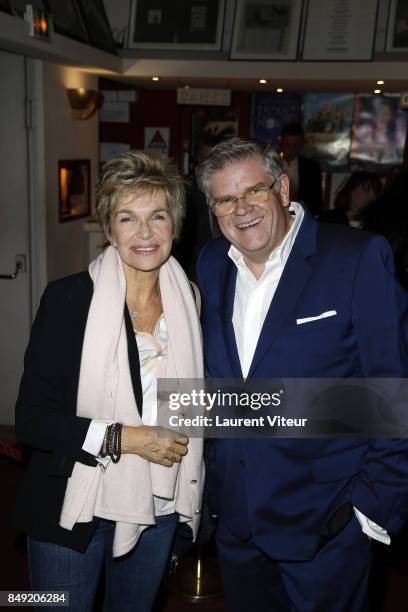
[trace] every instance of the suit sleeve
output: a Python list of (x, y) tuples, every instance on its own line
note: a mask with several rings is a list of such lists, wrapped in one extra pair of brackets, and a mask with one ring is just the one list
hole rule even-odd
[[(380, 237), (372, 237), (361, 256), (354, 281), (353, 300), (353, 316), (358, 339), (360, 357), (365, 377), (394, 379), (397, 389), (408, 375), (408, 296), (395, 279), (392, 252), (386, 241)], [(408, 514), (408, 438), (373, 438), (364, 462), (362, 476), (354, 484), (352, 495), (352, 503), (361, 512), (391, 533), (397, 532), (403, 524)], [(392, 418), (401, 420), (401, 425), (408, 425), (408, 405), (401, 405), (401, 399), (394, 402), (392, 398), (386, 410), (396, 411)]]
[(93, 465), (95, 459), (82, 448), (91, 420), (76, 416), (77, 375), (79, 376), (81, 345), (78, 352), (74, 346), (73, 319), (70, 300), (50, 285), (44, 293), (32, 328), (31, 335), (24, 361), (24, 370), (16, 406), (16, 433), (20, 442), (34, 449), (48, 453), (53, 457), (50, 463), (56, 475), (69, 475), (75, 461)]

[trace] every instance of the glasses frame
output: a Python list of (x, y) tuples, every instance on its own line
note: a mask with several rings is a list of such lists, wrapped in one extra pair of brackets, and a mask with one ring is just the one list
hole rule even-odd
[[(256, 204), (251, 204), (246, 201), (246, 197), (250, 191), (256, 187), (255, 185), (250, 187), (241, 194), (230, 198), (233, 203), (234, 201), (234, 208), (230, 212), (226, 213), (220, 215), (215, 212), (215, 207), (218, 202), (216, 201), (210, 204), (210, 207), (215, 216), (218, 218), (230, 215), (235, 211), (237, 203), (239, 200), (243, 199), (245, 203), (249, 206), (257, 206), (258, 204), (262, 204), (267, 201), (270, 196), (270, 193), (266, 199)], [(264, 185), (263, 187), (267, 188), (269, 192), (271, 192), (273, 187), (278, 179), (280, 178), (281, 174), (278, 174), (270, 185)]]

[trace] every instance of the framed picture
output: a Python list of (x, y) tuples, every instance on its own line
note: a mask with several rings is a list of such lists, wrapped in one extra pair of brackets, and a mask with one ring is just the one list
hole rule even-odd
[(4, 12), (11, 13), (11, 9), (8, 0), (0, 0), (0, 11)]
[[(348, 3), (340, 10), (339, 0), (309, 0), (302, 57), (306, 61), (351, 61), (355, 60), (362, 61), (371, 61), (373, 55), (378, 6), (378, 0), (360, 0)], [(364, 36), (360, 35), (364, 31)]]
[(75, 0), (78, 4), (88, 37), (89, 43), (93, 46), (109, 53), (116, 54), (117, 50), (105, 9), (102, 0)]
[(33, 7), (33, 9), (45, 10), (46, 8), (44, 4), (43, 0), (10, 0), (6, 1), (2, 0), (1, 5), (5, 7), (8, 5), (14, 15), (21, 18), (24, 18), (26, 8), (26, 4), (31, 4)]
[(302, 9), (302, 0), (237, 0), (234, 22), (230, 59), (249, 60), (295, 60), (297, 55), (298, 42)]
[(47, 9), (52, 16), (54, 31), (57, 33), (87, 44), (89, 42), (85, 27), (75, 0), (66, 0), (62, 2), (59, 0), (45, 0)]
[(390, 0), (390, 5), (388, 23), (386, 47), (386, 51), (395, 52), (408, 52), (408, 3), (404, 0)]
[(176, 2), (169, 0), (157, 0), (153, 3), (149, 0), (132, 0), (131, 8), (128, 47), (133, 48), (171, 49), (220, 50), (221, 44), (225, 0), (180, 0)]
[(70, 221), (91, 215), (90, 178), (90, 160), (59, 160), (58, 165), (59, 210), (59, 221), (62, 222)]

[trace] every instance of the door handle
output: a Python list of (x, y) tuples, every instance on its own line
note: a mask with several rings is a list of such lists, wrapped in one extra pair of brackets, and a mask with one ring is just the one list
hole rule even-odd
[(18, 255), (16, 258), (16, 265), (14, 273), (10, 274), (0, 274), (0, 279), (4, 279), (11, 280), (15, 279), (18, 276), (19, 272), (25, 272), (25, 255)]

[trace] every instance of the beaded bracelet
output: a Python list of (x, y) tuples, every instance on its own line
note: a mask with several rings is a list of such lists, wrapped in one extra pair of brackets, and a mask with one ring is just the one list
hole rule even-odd
[(117, 463), (120, 459), (121, 455), (121, 447), (122, 427), (122, 423), (115, 423), (107, 426), (100, 454), (102, 458), (103, 457), (109, 456), (113, 463)]

